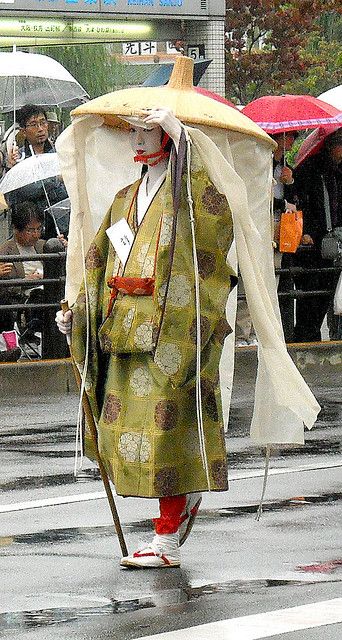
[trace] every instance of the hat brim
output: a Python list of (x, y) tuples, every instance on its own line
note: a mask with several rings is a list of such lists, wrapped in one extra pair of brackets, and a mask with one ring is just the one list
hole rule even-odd
[(269, 144), (272, 148), (276, 148), (274, 141), (255, 123), (246, 116), (236, 109), (195, 91), (193, 84), (193, 60), (185, 56), (181, 56), (176, 59), (169, 82), (166, 86), (148, 87), (138, 87), (119, 90), (94, 99), (78, 107), (72, 112), (72, 116), (95, 115), (102, 116), (106, 125), (127, 129), (130, 125), (126, 118), (142, 118), (146, 109), (165, 108), (171, 109), (175, 116), (184, 124), (194, 126), (206, 126), (214, 128), (239, 132), (259, 139)]
[(157, 126), (153, 124), (149, 124), (145, 122), (143, 117), (135, 116), (137, 117), (129, 117), (118, 114), (118, 116), (117, 117), (121, 119), (130, 126), (143, 128), (148, 130), (152, 130)]

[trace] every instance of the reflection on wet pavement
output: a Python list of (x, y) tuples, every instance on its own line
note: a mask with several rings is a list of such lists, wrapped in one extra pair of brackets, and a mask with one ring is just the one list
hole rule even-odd
[[(100, 481), (100, 471), (96, 468), (83, 469), (75, 478), (74, 473), (63, 473), (51, 475), (22, 477), (13, 479), (6, 482), (1, 482), (1, 492), (22, 489), (33, 489), (75, 484), (87, 483), (95, 480)], [(294, 446), (286, 448), (278, 448), (273, 457), (279, 461), (306, 455), (310, 457), (320, 456), (326, 454), (330, 456), (335, 456), (341, 454), (342, 446), (340, 438), (308, 441), (302, 446)], [(228, 465), (230, 469), (237, 469), (241, 468), (245, 469), (258, 468), (262, 467), (264, 463), (264, 450), (260, 448), (251, 447), (247, 450), (239, 451), (234, 452), (230, 451), (227, 456), (228, 460)], [(39, 456), (55, 458), (58, 457), (72, 457), (75, 452), (57, 452), (39, 452)], [(37, 452), (30, 452), (25, 449), (25, 455), (33, 455), (37, 456)]]
[[(113, 536), (113, 526), (103, 526), (64, 528), (52, 529), (31, 533), (21, 534), (12, 536), (0, 537), (0, 547), (4, 544), (2, 540), (11, 540), (11, 543), (20, 544), (28, 544), (32, 545), (37, 544), (64, 543), (68, 543), (72, 541), (79, 541), (91, 539), (96, 535), (97, 538), (104, 538), (109, 536)], [(144, 520), (139, 522), (129, 523), (122, 525), (123, 530), (129, 532), (133, 532), (150, 531), (151, 527), (151, 520)]]
[[(267, 512), (281, 511), (287, 508), (306, 506), (313, 504), (333, 503), (342, 499), (342, 492), (335, 492), (326, 494), (310, 496), (303, 496), (295, 497), (284, 500), (269, 502), (265, 501), (263, 504), (263, 512), (269, 511)], [(224, 517), (239, 516), (246, 514), (257, 513), (259, 505), (257, 504), (253, 504), (247, 505), (219, 509), (219, 514)]]
[[(56, 626), (59, 634), (59, 625), (104, 616), (111, 622), (113, 616), (146, 609), (151, 610), (199, 600), (199, 606), (205, 608), (205, 597), (211, 598), (211, 594), (258, 593), (263, 597), (267, 589), (281, 587), (288, 591), (295, 585), (309, 585), (324, 581), (331, 583), (336, 582), (342, 565), (336, 545), (329, 546), (325, 553), (313, 546), (305, 555), (298, 554), (275, 571), (271, 562), (251, 580), (251, 573), (241, 575), (240, 571), (225, 573), (222, 579), (236, 578), (227, 582), (217, 582), (219, 570), (203, 579), (211, 584), (190, 586), (190, 573), (175, 568), (165, 579), (162, 575), (154, 580), (149, 572), (144, 578), (143, 589), (135, 587), (135, 577), (130, 581), (126, 572), (122, 573), (125, 592), (109, 587), (109, 597), (100, 596), (109, 585), (101, 577), (93, 595), (83, 575), (73, 591), (66, 593), (70, 583), (64, 580), (65, 567), (73, 566), (86, 558), (85, 553), (94, 539), (105, 541), (95, 557), (106, 567), (107, 557), (104, 550), (108, 539), (114, 536), (113, 525), (57, 528), (58, 522), (55, 518), (39, 521), (40, 531), (31, 533), (30, 513), (25, 521), (25, 533), (17, 533), (16, 514), (12, 524), (3, 529), (4, 535), (0, 539), (0, 547), (10, 569), (14, 570), (19, 567), (19, 584), (23, 579), (23, 567), (26, 567), (28, 584), (32, 585), (30, 570), (38, 559), (48, 572), (46, 593), (42, 588), (40, 593), (20, 584), (21, 600), (17, 607), (28, 610), (0, 613), (0, 632), (15, 637), (19, 630), (32, 630), (44, 627)], [(24, 490), (62, 487), (60, 493), (66, 493), (68, 484), (74, 492), (74, 484), (100, 482), (98, 468), (87, 468), (74, 477), (71, 460), (74, 454), (74, 425), (39, 425), (33, 428), (14, 427), (1, 429), (0, 440), (7, 472), (2, 488), (8, 501), (8, 493)], [(286, 496), (293, 495), (290, 499), (264, 502), (264, 511), (278, 513), (267, 523), (267, 532), (278, 540), (278, 534), (296, 536), (313, 527), (317, 506), (326, 504), (330, 514), (342, 496), (337, 483), (327, 485), (325, 493), (322, 484), (304, 484), (306, 495), (301, 495), (289, 476)], [(314, 466), (324, 469), (329, 457), (333, 467), (337, 467), (336, 457), (341, 451), (339, 429), (342, 419), (342, 405), (333, 401), (325, 402), (315, 429), (307, 435), (306, 445), (276, 450), (273, 459), (277, 467), (290, 469), (289, 457), (294, 461), (293, 472), (300, 470), (299, 458), (311, 458)], [(228, 460), (230, 468), (247, 469), (262, 470), (264, 465), (264, 451), (247, 443), (251, 410), (247, 407), (232, 408), (228, 436)], [(242, 518), (241, 528), (246, 527), (246, 517), (257, 512), (258, 504), (248, 492), (248, 504), (216, 509), (204, 509), (198, 517), (202, 538), (207, 540), (208, 531), (224, 530), (226, 538), (236, 535)], [(122, 525), (125, 532), (135, 533), (151, 531), (150, 519)], [(55, 571), (55, 563), (58, 553), (61, 558), (60, 573)], [(77, 518), (75, 524), (94, 522)], [(14, 603), (9, 595), (8, 608), (15, 608)], [(62, 593), (52, 593), (59, 583)], [(219, 505), (229, 504), (229, 499), (223, 498)], [(23, 477), (27, 470), (23, 466), (27, 460), (28, 477)], [(88, 594), (81, 594), (85, 584)], [(298, 510), (307, 516), (297, 517)], [(143, 517), (147, 514), (142, 511), (136, 517)], [(279, 512), (286, 512), (286, 517), (278, 516)], [(274, 579), (259, 579), (268, 575)], [(56, 572), (60, 583), (55, 581)], [(71, 524), (65, 520), (60, 523)]]
[(332, 573), (337, 569), (342, 566), (342, 559), (335, 560), (308, 565), (301, 565), (297, 567), (298, 571), (314, 573)]
[[(192, 587), (187, 584), (180, 588), (166, 589), (155, 595), (146, 595), (139, 598), (125, 599), (124, 600), (103, 598), (104, 604), (84, 607), (80, 606), (60, 607), (28, 611), (12, 612), (0, 614), (0, 629), (7, 630), (21, 629), (26, 628), (30, 629), (61, 624), (96, 616), (112, 615), (132, 612), (143, 609), (160, 607), (193, 601), (212, 594), (221, 593), (231, 594), (236, 593), (247, 593), (251, 590), (298, 585), (304, 584), (302, 580), (271, 580), (264, 579), (260, 580), (246, 580), (223, 583), (209, 584), (198, 587)], [(180, 569), (173, 569), (173, 575), (181, 573)], [(311, 581), (305, 580), (305, 584), (316, 584), (315, 580)], [(63, 597), (63, 593), (58, 595)]]
[(100, 472), (98, 468), (92, 468), (88, 469), (85, 469), (78, 473), (77, 477), (72, 473), (38, 476), (21, 477), (7, 482), (1, 483), (1, 491), (11, 491), (21, 489), (31, 489), (44, 488), (54, 486), (58, 486), (70, 484), (80, 484), (95, 480), (100, 480)]

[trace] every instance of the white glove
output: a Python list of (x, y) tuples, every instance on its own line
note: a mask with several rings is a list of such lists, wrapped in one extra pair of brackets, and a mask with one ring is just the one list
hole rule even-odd
[(72, 324), (72, 315), (73, 315), (71, 310), (64, 312), (61, 310), (59, 310), (56, 315), (55, 320), (56, 323), (60, 332), (66, 336), (70, 336), (71, 332)]

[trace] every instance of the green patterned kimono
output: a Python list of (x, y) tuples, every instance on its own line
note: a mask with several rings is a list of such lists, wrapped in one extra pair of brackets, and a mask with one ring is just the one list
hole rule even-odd
[[(171, 191), (171, 170), (169, 166), (166, 178), (149, 207), (138, 229), (134, 230), (133, 220), (139, 181), (118, 193), (87, 254), (86, 265), (90, 321), (89, 358), (86, 379), (86, 389), (98, 428), (98, 444), (101, 458), (118, 494), (128, 496), (155, 497), (168, 496), (208, 490), (208, 484), (200, 453), (195, 397), (196, 341), (195, 285), (191, 233), (185, 178), (182, 179), (181, 196), (178, 214), (174, 212)], [(224, 340), (230, 329), (225, 317), (225, 307), (231, 284), (232, 269), (227, 265), (226, 258), (233, 236), (231, 215), (226, 198), (216, 190), (197, 158), (193, 156), (191, 177), (197, 252), (200, 278), (201, 380), (203, 421), (211, 490), (227, 490), (227, 469), (219, 383), (219, 362)], [(106, 319), (110, 291), (107, 280), (119, 271), (119, 261), (105, 232), (107, 227), (125, 217), (136, 235), (123, 275), (134, 277), (155, 277), (154, 296), (135, 296), (119, 294), (110, 316)], [(86, 299), (83, 285), (73, 309), (72, 352), (79, 370), (84, 370), (86, 335)], [(85, 449), (87, 456), (94, 459), (94, 449), (86, 427)]]

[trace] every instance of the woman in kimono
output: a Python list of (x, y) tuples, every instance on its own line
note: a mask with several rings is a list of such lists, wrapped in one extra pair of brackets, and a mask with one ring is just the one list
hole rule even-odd
[[(224, 340), (230, 329), (225, 317), (225, 307), (234, 274), (226, 259), (233, 235), (231, 213), (226, 199), (212, 184), (195, 149), (186, 162), (183, 127), (168, 109), (153, 109), (140, 121), (131, 120), (130, 138), (135, 162), (143, 163), (142, 179), (118, 192), (87, 254), (86, 261), (86, 277), (72, 311), (58, 312), (56, 322), (64, 334), (72, 333), (72, 352), (76, 363), (82, 373), (87, 359), (86, 390), (98, 428), (98, 445), (101, 459), (119, 495), (159, 498), (160, 516), (154, 519), (155, 534), (152, 542), (121, 560), (121, 566), (146, 567), (180, 567), (180, 547), (188, 537), (201, 500), (201, 491), (225, 491), (227, 487), (227, 468), (219, 383), (219, 363)], [(85, 450), (90, 459), (94, 457), (92, 442), (86, 429)], [(89, 312), (90, 333), (87, 339), (86, 306)], [(191, 180), (191, 198), (187, 187), (186, 169)]]

